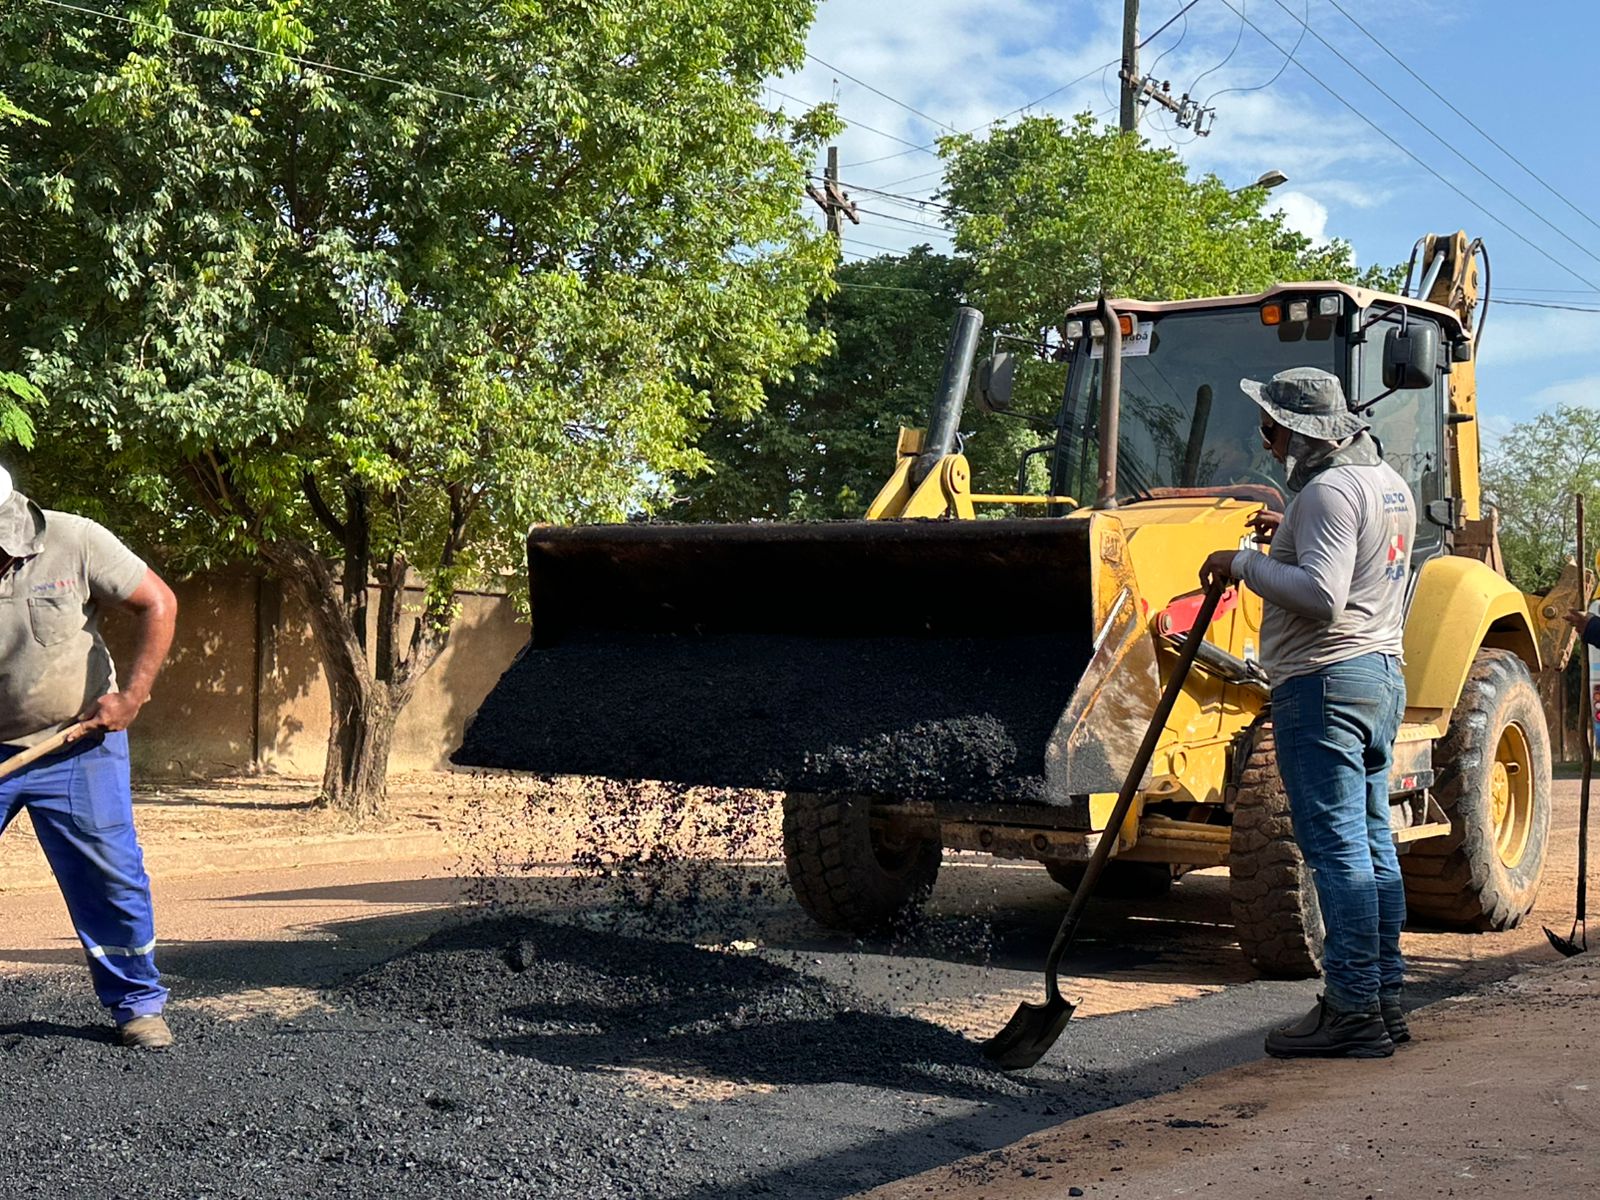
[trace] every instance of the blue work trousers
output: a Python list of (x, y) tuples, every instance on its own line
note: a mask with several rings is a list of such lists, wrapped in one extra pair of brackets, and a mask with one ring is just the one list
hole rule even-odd
[(1405, 973), (1398, 939), (1405, 919), (1404, 889), (1390, 824), (1389, 782), (1394, 742), (1404, 712), (1405, 688), (1398, 660), (1386, 654), (1368, 654), (1284, 681), (1272, 690), (1272, 711), (1279, 766), (1288, 795), (1296, 841), (1313, 873), (1325, 927), (1324, 968), (1326, 998), (1334, 1007), (1352, 1012), (1376, 1009), (1380, 994), (1398, 994)]
[[(84, 947), (97, 996), (119, 1025), (137, 1016), (161, 1013), (167, 997), (154, 961), (155, 938), (150, 887), (134, 828), (126, 732), (88, 736), (60, 753), (45, 758), (0, 781), (0, 831), (7, 827), (21, 809), (27, 808), (39, 842), (58, 883), (77, 934)], [(20, 751), (17, 747), (0, 745), (0, 762)]]

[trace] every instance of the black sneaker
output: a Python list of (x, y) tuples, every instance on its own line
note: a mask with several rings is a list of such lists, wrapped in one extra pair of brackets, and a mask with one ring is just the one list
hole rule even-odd
[(1380, 996), (1380, 1013), (1391, 1041), (1398, 1045), (1411, 1040), (1405, 1012), (1397, 996)]
[(1393, 1055), (1395, 1048), (1387, 1032), (1380, 1011), (1346, 1012), (1331, 1007), (1322, 996), (1316, 1006), (1296, 1024), (1272, 1032), (1264, 1039), (1267, 1053), (1276, 1057), (1328, 1057), (1379, 1058)]

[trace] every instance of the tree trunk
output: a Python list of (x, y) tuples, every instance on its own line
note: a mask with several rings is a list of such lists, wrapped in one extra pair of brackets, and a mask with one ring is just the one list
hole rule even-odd
[(320, 801), (359, 820), (382, 817), (386, 811), (386, 777), (396, 721), (414, 692), (416, 683), (441, 653), (449, 635), (449, 622), (440, 613), (426, 612), (417, 622), (402, 658), (399, 632), (407, 572), (403, 560), (392, 559), (379, 574), (377, 664), (369, 653), (365, 626), (369, 613), (366, 586), (358, 585), (359, 597), (350, 595), (330, 562), (308, 546), (295, 544), (275, 546), (268, 556), (275, 568), (296, 590), (306, 606), (329, 686), (331, 724)]
[(387, 687), (374, 684), (368, 671), (365, 683), (352, 677), (348, 662), (336, 666), (335, 657), (343, 657), (342, 648), (331, 655), (324, 646), (330, 689), (330, 731), (320, 801), (359, 820), (384, 816), (386, 809), (386, 777), (394, 730), (400, 709), (392, 703)]

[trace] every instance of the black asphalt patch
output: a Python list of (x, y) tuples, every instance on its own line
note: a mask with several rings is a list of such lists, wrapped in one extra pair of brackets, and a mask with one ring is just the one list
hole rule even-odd
[(553, 646), (530, 648), (509, 668), (471, 723), (453, 760), (461, 765), (701, 785), (877, 794), (910, 799), (958, 798), (973, 802), (1035, 801), (1041, 798), (1046, 746), (1089, 658), (1089, 630), (1070, 629), (1059, 635), (936, 637), (811, 637), (798, 635), (585, 633)]

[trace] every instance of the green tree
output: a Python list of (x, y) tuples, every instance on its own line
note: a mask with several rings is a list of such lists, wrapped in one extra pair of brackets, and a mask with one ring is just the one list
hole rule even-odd
[(827, 109), (793, 122), (761, 105), (762, 80), (801, 61), (812, 0), (675, 0), (636, 6), (597, 1), (255, 0), (227, 9), (188, 0), (153, 0), (124, 9), (131, 25), (24, 4), (0, 15), (0, 64), (11, 100), (47, 121), (7, 128), (15, 213), (0, 271), (0, 361), (18, 360), (44, 392), (37, 490), (94, 512), (119, 501), (181, 569), (245, 557), (265, 563), (305, 600), (331, 684), (333, 727), (323, 785), (325, 799), (360, 815), (380, 809), (393, 722), (448, 639), (459, 584), (521, 568), (523, 534), (532, 521), (615, 520), (658, 504), (665, 480), (702, 467), (691, 436), (711, 412), (755, 410), (765, 385), (815, 354), (823, 341), (803, 318), (827, 278), (832, 251), (796, 210), (807, 163), (834, 123)]
[[(1555, 583), (1565, 562), (1575, 553), (1573, 494), (1581, 494), (1600, 506), (1600, 408), (1566, 404), (1514, 425), (1483, 458), (1482, 481), (1485, 499), (1499, 510), (1501, 544), (1508, 576), (1524, 591), (1543, 592)], [(1589, 541), (1591, 548), (1600, 542), (1591, 531)]]
[(924, 425), (955, 308), (962, 302), (966, 266), (920, 245), (903, 256), (887, 255), (837, 268), (838, 290), (812, 303), (810, 321), (818, 335), (832, 334), (834, 353), (767, 389), (766, 403), (752, 414), (728, 414), (709, 423), (699, 443), (713, 464), (706, 474), (687, 483), (682, 517), (692, 520), (859, 518), (893, 470), (898, 427)]
[(1310, 278), (1377, 283), (1393, 278), (1387, 269), (1356, 270), (1348, 242), (1318, 245), (1287, 227), (1282, 213), (1263, 210), (1264, 191), (1254, 188), (1232, 192), (1212, 174), (1193, 179), (1177, 153), (1103, 125), (1085, 113), (1068, 122), (1054, 117), (1027, 118), (982, 136), (956, 135), (941, 141), (947, 180), (941, 197), (952, 207), (950, 219), (958, 252), (972, 263), (972, 298), (994, 324), (1039, 336), (1057, 327), (1068, 307), (1100, 294), (1166, 300), (1258, 291), (1281, 281)]

